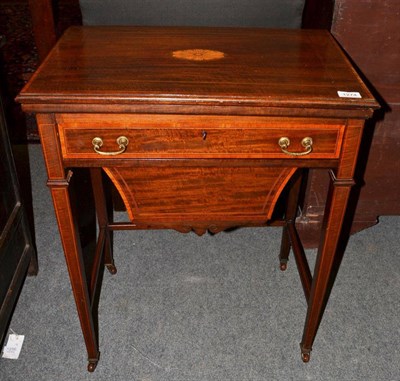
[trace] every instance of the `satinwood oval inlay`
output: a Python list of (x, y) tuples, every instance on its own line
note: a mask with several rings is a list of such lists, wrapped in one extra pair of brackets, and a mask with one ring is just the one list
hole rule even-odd
[(220, 59), (224, 58), (224, 53), (220, 51), (203, 49), (189, 49), (187, 50), (178, 50), (173, 52), (172, 54), (174, 58), (189, 60), (198, 61), (203, 61)]

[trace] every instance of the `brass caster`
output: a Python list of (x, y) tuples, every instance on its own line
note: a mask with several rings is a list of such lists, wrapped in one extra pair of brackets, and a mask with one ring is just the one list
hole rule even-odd
[(89, 362), (88, 367), (87, 366), (88, 371), (92, 373), (96, 369), (98, 361), (97, 363), (97, 361), (95, 362)]
[(117, 273), (117, 269), (115, 265), (113, 264), (108, 264), (104, 265), (106, 266), (110, 274), (115, 275)]
[(287, 267), (287, 263), (285, 262), (281, 262), (280, 265), (280, 270), (282, 271), (286, 271)]
[(302, 360), (304, 363), (308, 363), (310, 360), (310, 353), (303, 353), (301, 354)]

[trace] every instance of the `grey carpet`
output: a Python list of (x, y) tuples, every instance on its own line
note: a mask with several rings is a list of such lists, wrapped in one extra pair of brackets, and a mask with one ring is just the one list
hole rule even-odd
[[(224, 380), (400, 380), (400, 326), (399, 319), (400, 293), (399, 217), (383, 217), (378, 225), (354, 235), (351, 239), (314, 345), (310, 363), (302, 364), (299, 348), (306, 310), (306, 306), (293, 258), (286, 273), (280, 272), (277, 259), (281, 232), (279, 228), (261, 229), (240, 229), (233, 232), (201, 237), (169, 231), (147, 231), (117, 232), (115, 254), (118, 272), (115, 276), (105, 273), (100, 305), (100, 338), (101, 360), (94, 374), (86, 372), (86, 353), (72, 296), (49, 193), (39, 145), (30, 146), (37, 242), (40, 264), (39, 276), (27, 279), (10, 327), (26, 337), (19, 360), (0, 359), (0, 380), (59, 380), (209, 381)], [(307, 253), (313, 263), (315, 251)]]

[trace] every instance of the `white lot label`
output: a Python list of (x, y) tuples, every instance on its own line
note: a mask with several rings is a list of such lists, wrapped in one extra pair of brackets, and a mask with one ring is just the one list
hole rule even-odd
[(358, 92), (353, 92), (341, 91), (337, 91), (339, 97), (344, 98), (362, 98), (361, 94)]
[(13, 359), (18, 359), (20, 352), (21, 352), (22, 346), (24, 339), (24, 335), (10, 334), (6, 345), (3, 349), (3, 353), (2, 357), (4, 358)]

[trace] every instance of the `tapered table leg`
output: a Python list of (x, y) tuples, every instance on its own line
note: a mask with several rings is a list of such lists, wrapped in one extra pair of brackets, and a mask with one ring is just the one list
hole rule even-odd
[(45, 114), (38, 114), (37, 118), (40, 135), (42, 143), (48, 177), (48, 185), (51, 191), (56, 216), (71, 284), (75, 301), (86, 346), (88, 357), (88, 370), (93, 371), (97, 364), (99, 358), (98, 341), (97, 333), (95, 328), (84, 263), (82, 255), (82, 250), (76, 220), (73, 213), (69, 191), (69, 186), (72, 175), (72, 171), (64, 171), (61, 155), (55, 124), (52, 116)]
[(335, 276), (335, 263), (338, 258), (338, 248), (350, 193), (355, 181), (353, 179), (355, 170), (358, 151), (353, 148), (358, 146), (359, 148), (364, 122), (360, 120), (351, 120), (349, 123), (344, 142), (338, 167), (336, 173), (330, 170), (331, 180), (324, 217), (321, 240), (319, 247), (312, 281), (307, 313), (301, 344), (301, 348), (302, 358), (304, 362), (308, 362), (310, 358), (310, 352), (328, 300)]
[(333, 276), (332, 272), (340, 236), (343, 217), (345, 213), (348, 199), (352, 184), (348, 185), (341, 185), (333, 184), (331, 187), (329, 197), (331, 201), (327, 211), (328, 214), (325, 220), (326, 225), (322, 244), (318, 251), (312, 284), (306, 321), (304, 332), (301, 344), (301, 349), (303, 361), (308, 362), (310, 357), (311, 348), (329, 296)]
[(69, 178), (64, 181), (58, 181), (49, 180), (48, 184), (51, 189), (52, 196), (58, 224), (71, 283), (77, 309), (88, 354), (89, 370), (93, 371), (97, 363), (99, 356), (97, 335), (95, 331), (87, 281), (80, 243), (79, 235), (76, 228), (77, 225), (71, 212), (71, 205), (68, 190)]

